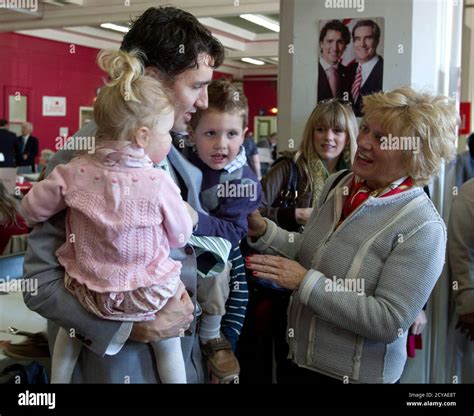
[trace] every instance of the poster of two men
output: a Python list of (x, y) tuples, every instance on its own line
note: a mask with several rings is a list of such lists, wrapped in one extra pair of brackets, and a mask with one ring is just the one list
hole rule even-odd
[(352, 102), (354, 113), (358, 118), (362, 115), (361, 108), (362, 96), (383, 90), (383, 32), (384, 18), (360, 19), (349, 19), (340, 20), (320, 21), (318, 80), (317, 102), (333, 98), (339, 98)]

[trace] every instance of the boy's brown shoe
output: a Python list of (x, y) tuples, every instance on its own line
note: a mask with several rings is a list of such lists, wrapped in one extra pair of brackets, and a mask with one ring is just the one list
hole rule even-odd
[(238, 376), (240, 372), (240, 367), (237, 359), (232, 350), (231, 345), (227, 339), (221, 335), (221, 337), (209, 340), (208, 342), (202, 345), (202, 352), (206, 359), (209, 369), (213, 375), (219, 379), (220, 383), (228, 383), (234, 381)]

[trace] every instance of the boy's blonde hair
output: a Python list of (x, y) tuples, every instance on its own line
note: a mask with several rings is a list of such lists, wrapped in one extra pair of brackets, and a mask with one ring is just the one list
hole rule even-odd
[(364, 119), (378, 121), (385, 134), (391, 134), (400, 138), (404, 137), (419, 138), (420, 146), (419, 151), (403, 150), (403, 159), (406, 166), (408, 175), (412, 177), (416, 185), (426, 185), (429, 181), (430, 177), (438, 172), (443, 159), (448, 161), (454, 158), (456, 153), (456, 127), (459, 122), (456, 108), (453, 102), (444, 96), (435, 96), (422, 92), (417, 92), (410, 87), (405, 86), (389, 92), (382, 92), (363, 97), (363, 107)]
[(203, 113), (207, 111), (215, 111), (223, 113), (232, 113), (237, 112), (242, 117), (244, 130), (248, 124), (248, 103), (247, 99), (240, 88), (225, 78), (221, 79), (212, 81), (208, 87), (208, 108), (204, 110), (199, 109), (194, 113), (190, 122), (190, 125), (193, 130), (196, 130)]
[(170, 96), (170, 92), (166, 90), (160, 81), (144, 74), (144, 68), (140, 58), (142, 53), (136, 49), (130, 52), (103, 50), (98, 54), (98, 65), (109, 74), (109, 80), (101, 89), (94, 106), (94, 118), (97, 125), (96, 139), (99, 141), (104, 139), (113, 140), (132, 140), (136, 131), (141, 127), (153, 128), (159, 115), (168, 114), (174, 109)]

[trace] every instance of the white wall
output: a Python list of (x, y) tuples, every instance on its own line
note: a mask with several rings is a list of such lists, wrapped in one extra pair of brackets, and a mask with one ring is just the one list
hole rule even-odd
[[(384, 89), (393, 89), (399, 85), (410, 85), (412, 60), (412, 0), (365, 0), (364, 11), (360, 12), (353, 8), (347, 9), (331, 9), (325, 7), (325, 0), (281, 0), (280, 5), (281, 27), (280, 36), (279, 97), (279, 119), (278, 124), (279, 150), (288, 149), (289, 139), (295, 140), (295, 148), (299, 144), (306, 120), (315, 106), (318, 73), (319, 41), (319, 20), (328, 19), (385, 17), (384, 50)], [(294, 44), (294, 54), (289, 53), (290, 44)]]

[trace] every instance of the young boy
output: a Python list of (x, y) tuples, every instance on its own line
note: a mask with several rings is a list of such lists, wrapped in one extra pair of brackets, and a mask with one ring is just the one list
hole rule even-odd
[(199, 334), (211, 373), (221, 380), (229, 380), (239, 374), (239, 364), (233, 352), (244, 321), (248, 295), (244, 264), (239, 247), (239, 242), (248, 232), (247, 216), (260, 206), (261, 187), (254, 172), (247, 164), (243, 141), (247, 130), (248, 112), (248, 102), (241, 90), (227, 80), (212, 81), (208, 87), (209, 103), (207, 110), (198, 110), (193, 116), (190, 123), (190, 138), (195, 147), (195, 151), (190, 157), (190, 161), (202, 171), (201, 201), (204, 208), (209, 212), (209, 216), (198, 213), (198, 221), (193, 235), (221, 237), (231, 242), (232, 248), (229, 258), (230, 266), (230, 274), (222, 279), (206, 278), (198, 279), (198, 299), (203, 309)]

